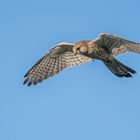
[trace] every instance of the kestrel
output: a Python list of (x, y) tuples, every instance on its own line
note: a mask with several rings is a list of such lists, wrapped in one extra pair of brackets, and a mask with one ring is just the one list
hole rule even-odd
[(105, 33), (101, 33), (95, 40), (83, 40), (79, 42), (73, 43), (68, 43), (66, 42), (58, 44), (50, 49), (48, 53), (37, 62), (25, 75), (25, 79), (24, 84), (28, 83), (28, 87), (29, 86), (33, 84), (35, 85), (40, 82), (58, 73), (64, 69), (68, 67), (70, 67), (84, 63), (96, 60), (101, 60), (107, 67), (112, 73), (119, 77), (132, 77), (132, 74), (137, 73), (132, 69), (126, 66), (113, 57), (117, 55), (128, 51), (140, 54), (140, 43), (133, 42), (113, 35)]

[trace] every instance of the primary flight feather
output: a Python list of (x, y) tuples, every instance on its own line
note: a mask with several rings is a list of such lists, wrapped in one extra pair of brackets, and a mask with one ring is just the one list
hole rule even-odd
[(119, 77), (132, 77), (132, 74), (137, 73), (132, 69), (126, 66), (114, 58), (114, 56), (119, 54), (122, 53), (128, 52), (132, 52), (140, 54), (140, 43), (133, 42), (113, 35), (104, 33), (101, 33), (96, 39), (91, 41), (87, 40), (83, 40), (79, 42), (73, 43), (68, 43), (66, 42), (58, 44), (51, 49), (50, 49), (48, 53), (37, 62), (25, 75), (25, 79), (24, 84), (28, 83), (28, 87), (29, 86), (33, 84), (35, 85), (40, 82), (58, 73), (64, 69), (68, 67), (70, 67), (95, 60), (101, 60), (107, 67), (112, 73)]

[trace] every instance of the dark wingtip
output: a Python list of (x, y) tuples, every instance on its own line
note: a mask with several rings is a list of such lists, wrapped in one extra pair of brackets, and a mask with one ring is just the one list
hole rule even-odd
[(136, 74), (136, 71), (130, 68), (127, 69), (130, 73), (135, 74)]
[(133, 74), (136, 74), (136, 71), (134, 70), (130, 72)]
[(128, 78), (132, 78), (133, 76), (129, 73), (125, 73), (127, 74), (116, 74), (116, 76), (118, 76), (120, 78), (124, 78), (124, 77)]
[(23, 83), (23, 85), (27, 84), (27, 86), (29, 86), (33, 84), (31, 81), (30, 82), (28, 78), (26, 78)]
[(28, 71), (24, 76), (24, 78), (27, 77), (28, 73)]
[(34, 84), (35, 86), (38, 82), (39, 81), (34, 81), (33, 85)]
[(25, 79), (23, 83), (24, 86), (28, 81), (28, 79)]
[(28, 83), (28, 86), (31, 86), (32, 84), (32, 82), (30, 80)]
[(128, 78), (133, 76), (129, 73), (128, 72), (126, 75), (123, 76)]

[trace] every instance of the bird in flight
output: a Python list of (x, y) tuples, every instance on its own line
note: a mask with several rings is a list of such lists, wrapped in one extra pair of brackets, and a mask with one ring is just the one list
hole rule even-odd
[(37, 62), (25, 75), (25, 80), (23, 84), (28, 84), (28, 86), (32, 85), (32, 84), (36, 85), (38, 83), (43, 81), (43, 80), (55, 75), (64, 69), (68, 67), (73, 67), (73, 66), (92, 61), (97, 60), (101, 60), (112, 73), (119, 77), (132, 77), (132, 73), (133, 74), (137, 73), (133, 69), (126, 66), (117, 60), (115, 58), (116, 55), (127, 52), (132, 52), (140, 54), (140, 43), (133, 42), (116, 36), (111, 34), (103, 33), (102, 33), (94, 40), (83, 40), (79, 42), (73, 43), (68, 43), (66, 42), (58, 44), (51, 48), (48, 53)]

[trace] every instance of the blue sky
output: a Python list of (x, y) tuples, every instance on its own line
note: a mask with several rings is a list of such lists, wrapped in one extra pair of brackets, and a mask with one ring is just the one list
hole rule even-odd
[(115, 1), (109, 0), (104, 1), (98, 0), (39, 0), (0, 0), (0, 47), (1, 51), (0, 60), (1, 67), (0, 94), (0, 139), (3, 140), (86, 140), (140, 140), (140, 134), (140, 66), (139, 64), (140, 56), (135, 54), (127, 53), (117, 57), (120, 61), (136, 70), (137, 74), (131, 79), (120, 79), (114, 76), (102, 63), (97, 61), (71, 69), (67, 69), (58, 75), (45, 81), (38, 85), (29, 87), (22, 85), (24, 73), (40, 58), (47, 52), (49, 48), (56, 44), (64, 41), (73, 42), (85, 39), (93, 39), (101, 32), (107, 32), (135, 41), (140, 42), (140, 0), (119, 0)]

